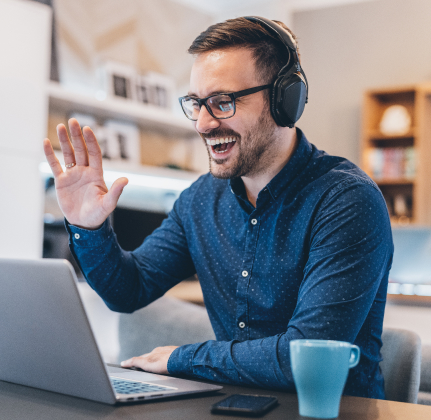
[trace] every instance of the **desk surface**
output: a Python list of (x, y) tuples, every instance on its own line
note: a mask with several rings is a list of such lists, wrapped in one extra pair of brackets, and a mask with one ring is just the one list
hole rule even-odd
[[(86, 420), (100, 419), (107, 420), (122, 419), (133, 420), (137, 419), (154, 420), (201, 420), (205, 419), (218, 420), (225, 420), (239, 418), (230, 416), (214, 415), (210, 414), (210, 406), (229, 395), (236, 393), (272, 394), (278, 398), (280, 405), (261, 418), (268, 420), (282, 419), (287, 420), (306, 419), (298, 415), (297, 395), (245, 387), (225, 386), (220, 392), (192, 397), (185, 397), (167, 400), (162, 400), (126, 406), (115, 407), (27, 387), (12, 384), (0, 381), (0, 419), (5, 420), (43, 420)], [(362, 419), (373, 420), (431, 420), (431, 406), (418, 405), (353, 397), (343, 397), (340, 410), (339, 420), (358, 420)]]

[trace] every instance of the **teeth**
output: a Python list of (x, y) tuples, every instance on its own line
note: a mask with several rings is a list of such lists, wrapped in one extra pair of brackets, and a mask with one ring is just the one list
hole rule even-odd
[(232, 137), (228, 137), (230, 138), (220, 138), (216, 140), (212, 140), (206, 139), (207, 146), (208, 145), (214, 145), (228, 143), (235, 142), (235, 139)]

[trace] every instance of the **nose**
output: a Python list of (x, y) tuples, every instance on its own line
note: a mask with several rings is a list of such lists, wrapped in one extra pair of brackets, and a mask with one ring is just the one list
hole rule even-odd
[(210, 131), (211, 130), (220, 126), (220, 121), (212, 116), (208, 111), (205, 106), (202, 106), (200, 110), (198, 118), (195, 124), (195, 128), (199, 133), (203, 134)]

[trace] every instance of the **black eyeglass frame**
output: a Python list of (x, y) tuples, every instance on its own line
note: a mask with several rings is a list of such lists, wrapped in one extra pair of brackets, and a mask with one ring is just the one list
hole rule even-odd
[[(226, 119), (230, 118), (234, 116), (236, 112), (236, 108), (235, 99), (245, 96), (253, 94), (266, 89), (272, 88), (273, 84), (267, 84), (243, 90), (237, 92), (227, 93), (217, 93), (201, 99), (190, 96), (187, 95), (179, 98), (180, 105), (185, 115), (189, 120), (193, 121), (197, 121), (197, 119), (193, 119), (189, 117), (183, 107), (182, 102), (185, 99), (191, 99), (196, 100), (199, 106), (199, 110), (204, 105), (207, 110), (212, 117), (216, 119)], [(229, 96), (233, 102), (233, 114), (229, 116), (225, 117), (216, 117), (213, 113), (210, 107), (207, 103), (207, 100), (213, 97), (222, 95)]]

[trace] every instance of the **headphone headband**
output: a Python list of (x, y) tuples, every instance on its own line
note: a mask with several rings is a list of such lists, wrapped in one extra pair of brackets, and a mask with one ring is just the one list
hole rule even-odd
[(271, 20), (263, 17), (251, 16), (246, 16), (245, 19), (254, 22), (262, 24), (265, 28), (270, 30), (279, 40), (291, 50), (296, 52), (297, 48), (296, 42), (290, 33), (282, 27)]

